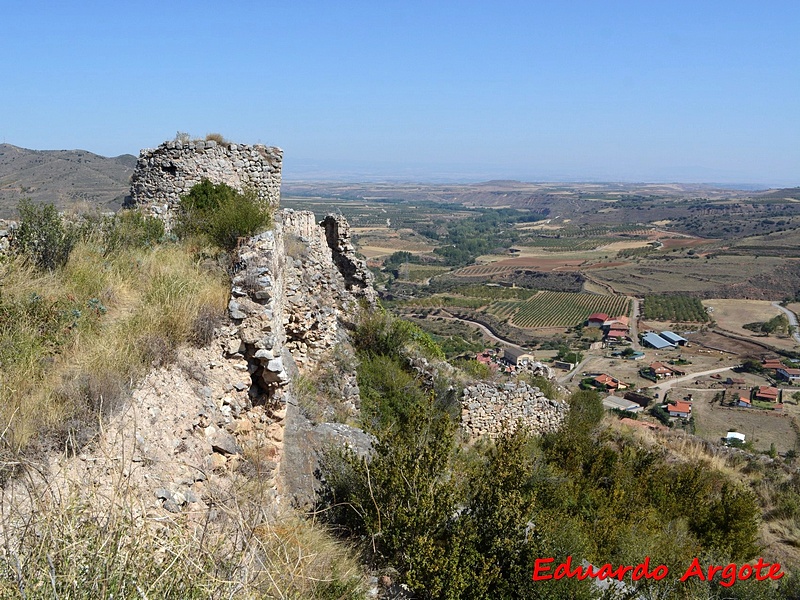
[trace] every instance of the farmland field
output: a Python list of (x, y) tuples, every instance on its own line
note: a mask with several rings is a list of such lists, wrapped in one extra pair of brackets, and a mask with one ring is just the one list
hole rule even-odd
[(707, 322), (709, 318), (701, 301), (696, 298), (680, 295), (669, 296), (657, 295), (649, 295), (644, 298), (643, 309), (643, 318), (652, 320), (680, 322)]
[(543, 291), (526, 301), (514, 302), (505, 301), (492, 303), (487, 310), (490, 314), (494, 314), (501, 318), (505, 318), (514, 312), (510, 322), (515, 326), (523, 328), (562, 327), (569, 327), (581, 324), (592, 312), (603, 312), (614, 315), (627, 315), (630, 311), (630, 302), (628, 298), (620, 296), (603, 296), (593, 294)]
[(719, 328), (741, 336), (754, 338), (761, 342), (784, 349), (792, 349), (796, 344), (792, 338), (782, 338), (772, 335), (765, 337), (742, 327), (745, 323), (760, 322), (765, 322), (783, 313), (769, 301), (728, 299), (703, 300), (704, 305), (713, 309), (711, 315)]

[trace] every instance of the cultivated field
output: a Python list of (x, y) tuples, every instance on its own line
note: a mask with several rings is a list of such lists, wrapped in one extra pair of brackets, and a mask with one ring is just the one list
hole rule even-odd
[(642, 259), (638, 262), (602, 269), (593, 269), (593, 277), (612, 286), (617, 292), (640, 296), (650, 294), (673, 293), (678, 291), (698, 293), (715, 291), (724, 288), (733, 291), (749, 278), (772, 272), (780, 268), (784, 261), (778, 258), (770, 257), (734, 256), (718, 256), (714, 258), (708, 258)]
[(627, 315), (630, 311), (629, 298), (617, 296), (603, 296), (592, 294), (542, 291), (525, 302), (502, 301), (493, 303), (486, 311), (503, 319), (511, 316), (511, 323), (517, 327), (528, 328), (551, 327), (570, 327), (582, 323), (593, 312), (603, 312), (614, 315)]

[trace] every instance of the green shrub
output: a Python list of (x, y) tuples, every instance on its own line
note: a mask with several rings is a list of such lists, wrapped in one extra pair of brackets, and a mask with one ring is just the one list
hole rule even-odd
[(20, 221), (19, 227), (13, 232), (12, 245), (16, 253), (24, 257), (39, 269), (51, 271), (65, 265), (78, 238), (74, 228), (65, 224), (53, 204), (43, 204), (37, 205), (28, 199), (22, 199), (18, 206)]
[(362, 352), (380, 354), (390, 356), (397, 356), (405, 345), (413, 345), (428, 358), (444, 360), (445, 356), (441, 348), (430, 335), (411, 322), (395, 318), (382, 310), (374, 313), (365, 315), (360, 321), (354, 338), (357, 349)]
[(179, 238), (194, 235), (203, 235), (216, 245), (227, 250), (235, 249), (240, 237), (248, 237), (270, 226), (272, 221), (271, 209), (259, 200), (253, 192), (240, 193), (224, 183), (214, 184), (206, 179), (192, 188), (188, 194), (182, 198), (180, 204), (181, 210), (178, 216), (175, 231)]

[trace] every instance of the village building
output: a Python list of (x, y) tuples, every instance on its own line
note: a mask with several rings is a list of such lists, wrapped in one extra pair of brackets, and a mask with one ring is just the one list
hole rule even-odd
[(602, 400), (603, 406), (608, 410), (613, 410), (613, 409), (636, 413), (643, 411), (643, 407), (637, 403), (614, 395), (610, 395)]
[(737, 400), (736, 406), (741, 407), (748, 408), (752, 408), (752, 403), (750, 399), (747, 395), (740, 394)]
[(668, 377), (685, 375), (684, 371), (675, 368), (667, 365), (661, 362), (654, 362), (649, 365), (648, 369), (651, 375), (652, 375), (657, 379), (669, 378)]
[(508, 347), (503, 350), (503, 360), (508, 364), (514, 366), (520, 366), (535, 362), (535, 357), (524, 349)]
[(785, 381), (792, 383), (796, 383), (800, 382), (800, 369), (794, 368), (790, 368), (783, 366), (780, 368), (776, 369), (776, 375)]
[(609, 318), (603, 323), (603, 327), (609, 329), (617, 329), (628, 330), (630, 325), (630, 321), (629, 317), (623, 315)]
[(606, 374), (602, 374), (593, 378), (592, 382), (595, 387), (603, 387), (610, 390), (618, 390), (626, 389), (630, 386), (618, 379)]
[(754, 396), (755, 399), (770, 402), (777, 402), (779, 395), (779, 391), (776, 387), (768, 386), (761, 386), (756, 389)]
[(592, 313), (587, 319), (587, 326), (592, 327), (601, 328), (605, 322), (605, 321), (609, 319), (609, 315), (602, 313)]
[(762, 368), (766, 370), (776, 370), (781, 369), (786, 367), (779, 359), (767, 359), (762, 361)]
[(476, 361), (480, 363), (488, 365), (493, 371), (498, 370), (498, 366), (494, 359), (494, 352), (486, 348), (484, 351), (476, 355)]
[(687, 418), (691, 415), (691, 403), (684, 401), (679, 401), (667, 405), (667, 410), (670, 416), (676, 417)]

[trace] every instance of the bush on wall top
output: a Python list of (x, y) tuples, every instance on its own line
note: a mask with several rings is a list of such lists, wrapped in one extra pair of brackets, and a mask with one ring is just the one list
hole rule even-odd
[(208, 180), (204, 180), (192, 188), (188, 194), (180, 199), (181, 210), (178, 216), (175, 232), (180, 238), (190, 235), (206, 235), (212, 243), (227, 250), (235, 249), (239, 238), (250, 236), (269, 227), (272, 221), (271, 209), (257, 198), (253, 192), (241, 193), (224, 183), (214, 184)]

